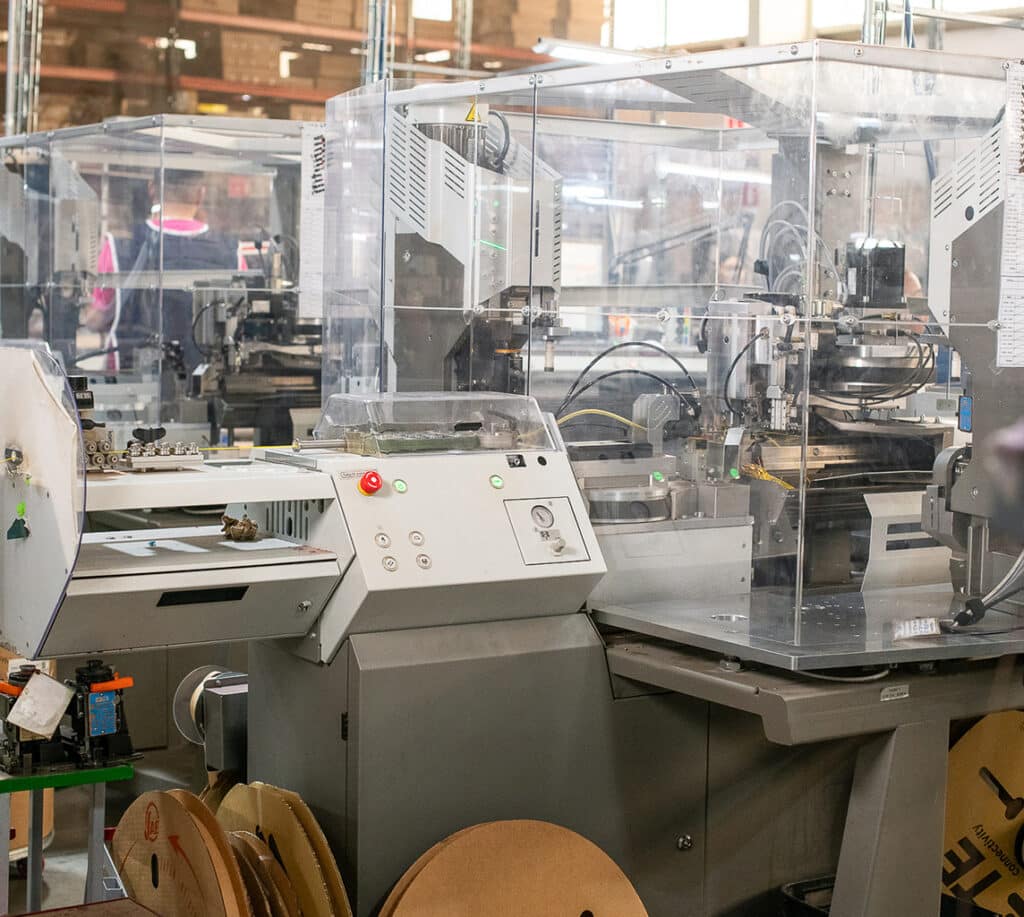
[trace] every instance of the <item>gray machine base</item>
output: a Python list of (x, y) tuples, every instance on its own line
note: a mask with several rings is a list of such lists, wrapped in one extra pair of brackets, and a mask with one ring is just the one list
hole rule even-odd
[(781, 884), (835, 871), (859, 738), (789, 748), (767, 741), (759, 716), (610, 676), (604, 643), (586, 615), (572, 615), (352, 636), (330, 666), (317, 666), (293, 656), (283, 644), (253, 644), (250, 662), (249, 776), (294, 788), (308, 800), (330, 839), (351, 893), (356, 917), (371, 915), (406, 868), (427, 848), (459, 828), (492, 819), (539, 818), (563, 824), (594, 840), (618, 862), (634, 882), (652, 917), (694, 917), (769, 913)]

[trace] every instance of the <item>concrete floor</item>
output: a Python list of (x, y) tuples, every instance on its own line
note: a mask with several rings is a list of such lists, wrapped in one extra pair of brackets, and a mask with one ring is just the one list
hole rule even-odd
[[(83, 900), (86, 871), (86, 844), (89, 808), (92, 792), (90, 787), (75, 787), (55, 791), (54, 834), (51, 844), (44, 852), (43, 889), (43, 909), (50, 909), (81, 904)], [(115, 826), (122, 813), (138, 795), (149, 790), (182, 787), (198, 791), (205, 781), (201, 748), (184, 745), (175, 748), (146, 752), (141, 760), (136, 763), (136, 775), (133, 780), (108, 786), (106, 825)], [(26, 882), (16, 877), (12, 867), (10, 891), (10, 915), (25, 914)]]

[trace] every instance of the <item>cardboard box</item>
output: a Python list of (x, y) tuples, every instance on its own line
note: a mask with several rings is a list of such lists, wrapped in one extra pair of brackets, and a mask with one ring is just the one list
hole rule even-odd
[(228, 14), (239, 14), (239, 0), (181, 0), (181, 9), (188, 10), (196, 10)]
[(291, 104), (289, 107), (289, 119), (297, 121), (324, 122), (325, 118), (325, 105), (301, 104)]

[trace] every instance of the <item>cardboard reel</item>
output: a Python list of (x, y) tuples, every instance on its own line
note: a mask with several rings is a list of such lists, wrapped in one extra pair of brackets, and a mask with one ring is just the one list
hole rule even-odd
[(297, 896), (303, 917), (351, 917), (351, 912), (336, 863), (313, 816), (298, 796), (262, 783), (240, 784), (229, 790), (218, 808), (217, 819), (227, 831), (252, 833), (263, 841), (281, 864)]
[(418, 871), (401, 892), (396, 885), (397, 902), (389, 898), (381, 914), (396, 917), (478, 917), (482, 914), (525, 914), (540, 917), (648, 917), (644, 905), (624, 873), (601, 849), (580, 835), (559, 826), (536, 820), (490, 822), (459, 833), (433, 848), (410, 869)]
[(130, 898), (164, 917), (193, 917), (196, 913), (209, 917), (240, 917), (249, 913), (247, 899), (239, 897), (231, 876), (231, 870), (215, 846), (207, 840), (209, 831), (194, 819), (186, 803), (172, 794), (154, 791), (143, 794), (134, 801), (120, 821), (113, 842), (114, 861)]

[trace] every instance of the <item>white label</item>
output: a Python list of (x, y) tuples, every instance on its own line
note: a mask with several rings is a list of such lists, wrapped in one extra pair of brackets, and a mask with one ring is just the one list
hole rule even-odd
[(885, 702), (909, 698), (910, 694), (910, 686), (906, 684), (900, 685), (887, 686), (880, 691), (880, 701)]
[(37, 673), (28, 680), (24, 689), (11, 709), (7, 720), (13, 724), (38, 735), (50, 737), (55, 733), (74, 693), (73, 689), (45, 674)]
[(936, 636), (942, 634), (938, 618), (916, 618), (894, 622), (894, 629), (893, 636), (894, 640), (902, 640), (925, 636)]
[(327, 165), (326, 125), (322, 123), (308, 123), (301, 126), (301, 167), (300, 228), (301, 248), (298, 313), (300, 317), (318, 319), (323, 316), (323, 282), (324, 230)]
[(147, 542), (134, 542), (114, 544), (107, 544), (106, 548), (136, 557), (147, 557), (152, 556), (160, 550), (182, 553), (207, 553), (207, 549), (202, 547), (171, 539), (154, 541)]
[(998, 367), (1024, 367), (1024, 248), (1018, 244), (1024, 230), (1024, 66), (1013, 62), (1007, 72), (1007, 91), (1004, 121), (1004, 156), (1005, 196), (1001, 259), (1000, 298), (999, 302), (996, 363)]

